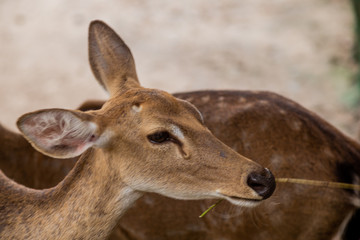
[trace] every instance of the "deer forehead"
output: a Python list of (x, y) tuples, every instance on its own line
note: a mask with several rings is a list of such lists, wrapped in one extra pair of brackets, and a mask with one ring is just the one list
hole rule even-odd
[[(167, 99), (167, 102), (162, 99), (158, 99), (158, 101), (154, 101), (150, 103), (144, 103), (144, 109), (148, 110), (151, 115), (157, 115), (159, 114), (163, 116), (168, 116), (169, 118), (180, 119), (178, 118), (186, 119), (186, 122), (190, 122), (197, 121), (204, 125), (204, 120), (202, 115), (200, 111), (196, 107), (190, 103), (184, 100), (176, 98), (171, 95), (171, 99)], [(138, 112), (142, 111), (141, 104), (140, 108), (136, 106), (132, 109)]]
[(166, 96), (161, 95), (157, 95), (149, 99), (143, 100), (133, 100), (131, 104), (131, 111), (134, 113), (143, 113), (143, 115), (151, 116), (154, 115), (159, 115), (173, 117), (177, 117), (187, 115), (192, 115), (196, 118), (200, 118), (201, 115), (197, 109), (189, 103), (178, 99), (170, 95)]
[(117, 123), (131, 122), (131, 125), (136, 124), (133, 126), (143, 127), (145, 126), (147, 130), (159, 127), (163, 127), (172, 133), (180, 139), (184, 138), (183, 129), (193, 126), (195, 122), (203, 123), (203, 119), (201, 113), (193, 105), (186, 101), (178, 99), (167, 93), (162, 91), (149, 89), (137, 89), (126, 92), (125, 94), (112, 99), (108, 103), (104, 108), (108, 119), (117, 119)]

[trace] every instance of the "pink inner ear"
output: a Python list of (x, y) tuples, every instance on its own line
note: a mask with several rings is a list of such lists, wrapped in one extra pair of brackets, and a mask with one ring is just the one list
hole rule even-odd
[(39, 138), (51, 138), (51, 136), (57, 136), (61, 135), (61, 128), (59, 126), (53, 125), (55, 126), (52, 126), (45, 128), (40, 132), (37, 133)]
[(61, 145), (65, 145), (70, 147), (74, 147), (81, 148), (89, 144), (93, 144), (95, 142), (96, 138), (94, 134), (93, 134), (86, 136), (77, 137), (71, 136), (71, 133), (69, 133), (69, 134), (65, 136), (60, 140), (61, 144)]
[(21, 123), (21, 129), (26, 136), (41, 150), (50, 154), (61, 153), (60, 157), (69, 156), (75, 156), (80, 154), (93, 145), (97, 138), (95, 134), (96, 126), (93, 122), (84, 121), (69, 111), (63, 110), (47, 111), (31, 115)]

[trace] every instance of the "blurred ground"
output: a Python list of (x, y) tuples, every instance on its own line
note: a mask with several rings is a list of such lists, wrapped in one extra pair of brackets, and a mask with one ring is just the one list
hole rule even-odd
[(356, 69), (351, 57), (351, 52), (353, 41), (353, 19), (350, 1), (332, 0), (221, 0), (176, 1), (154, 0), (110, 0), (106, 1), (38, 0), (31, 1), (19, 0), (0, 0), (0, 107), (1, 111), (0, 122), (9, 128), (15, 129), (15, 120), (23, 113), (42, 108), (56, 107), (75, 108), (86, 99), (105, 99), (107, 95), (97, 84), (92, 75), (87, 60), (87, 30), (89, 22), (94, 19), (102, 19), (118, 32), (131, 48), (134, 55), (140, 80), (144, 86), (175, 92), (202, 89), (223, 89), (268, 90), (279, 93), (297, 101), (306, 107), (316, 112), (351, 136), (357, 135), (358, 124), (353, 111), (348, 106), (351, 101), (352, 92), (350, 88), (351, 79)]

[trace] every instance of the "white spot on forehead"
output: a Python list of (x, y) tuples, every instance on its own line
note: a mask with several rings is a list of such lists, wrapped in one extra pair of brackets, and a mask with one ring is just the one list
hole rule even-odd
[(141, 105), (137, 106), (139, 105), (133, 105), (132, 108), (132, 110), (136, 112), (140, 112), (142, 110), (142, 106)]
[(184, 139), (184, 135), (180, 128), (179, 127), (175, 125), (171, 125), (172, 133), (177, 137), (180, 139)]

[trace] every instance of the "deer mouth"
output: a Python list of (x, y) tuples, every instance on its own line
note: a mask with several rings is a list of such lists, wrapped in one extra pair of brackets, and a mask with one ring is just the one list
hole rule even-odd
[(238, 206), (249, 207), (254, 207), (258, 205), (263, 200), (261, 199), (257, 199), (245, 198), (234, 196), (230, 196), (220, 193), (218, 193), (218, 195), (219, 197), (228, 201), (233, 204)]

